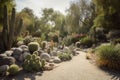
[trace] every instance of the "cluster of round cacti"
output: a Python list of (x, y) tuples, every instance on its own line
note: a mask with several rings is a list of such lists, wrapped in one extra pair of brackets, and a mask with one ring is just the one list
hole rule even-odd
[(29, 51), (32, 52), (37, 51), (39, 48), (39, 43), (35, 42), (32, 42), (28, 44)]
[(39, 59), (41, 58), (37, 55), (39, 53), (36, 52), (30, 55), (26, 56), (23, 66), (23, 69), (29, 72), (39, 71), (42, 70), (45, 64), (45, 61)]

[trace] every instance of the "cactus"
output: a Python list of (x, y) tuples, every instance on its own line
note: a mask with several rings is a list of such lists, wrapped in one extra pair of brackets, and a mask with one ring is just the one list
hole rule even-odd
[[(15, 31), (15, 13), (16, 15), (15, 8), (12, 9), (12, 14), (10, 19), (8, 19), (7, 6), (4, 6), (4, 13), (3, 24), (3, 28), (0, 38), (2, 39), (0, 40), (2, 44), (0, 44), (0, 48), (2, 49), (0, 52), (2, 52), (6, 50), (9, 50), (12, 46), (14, 39), (16, 39), (16, 38), (19, 34), (22, 27), (23, 21), (21, 18), (18, 26), (16, 26), (17, 27)], [(16, 35), (14, 34), (16, 30), (17, 34)]]
[(28, 55), (25, 60), (23, 65), (23, 69), (29, 72), (39, 71), (42, 70), (42, 64), (41, 66), (42, 62), (40, 61), (40, 57), (37, 55), (33, 53), (32, 55)]
[(28, 45), (29, 50), (32, 54), (35, 50), (36, 52), (39, 48), (39, 43), (35, 42), (32, 42), (28, 44)]

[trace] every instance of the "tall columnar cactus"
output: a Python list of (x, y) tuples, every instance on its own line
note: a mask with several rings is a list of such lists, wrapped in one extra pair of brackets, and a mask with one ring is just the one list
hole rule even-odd
[[(10, 19), (8, 18), (7, 7), (8, 6), (4, 6), (4, 11), (3, 15), (4, 13), (3, 24), (3, 28), (0, 38), (1, 38), (0, 42), (1, 40), (0, 48), (3, 50), (0, 50), (0, 52), (2, 52), (6, 50), (9, 50), (12, 46), (14, 40), (19, 34), (22, 27), (23, 21), (24, 20), (20, 19), (19, 23), (16, 27), (15, 24), (15, 17), (16, 11), (15, 13), (15, 8), (12, 9), (12, 13)], [(16, 32), (18, 33), (14, 34), (16, 30)]]

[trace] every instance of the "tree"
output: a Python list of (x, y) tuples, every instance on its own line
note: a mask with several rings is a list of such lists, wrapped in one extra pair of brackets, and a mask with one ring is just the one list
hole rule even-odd
[(103, 28), (111, 30), (112, 29), (120, 29), (120, 23), (119, 25), (120, 21), (120, 8), (119, 10), (120, 7), (119, 2), (120, 4), (120, 0), (93, 0), (94, 4), (95, 2), (96, 8), (97, 16), (94, 21), (94, 27), (103, 27)]
[(90, 0), (90, 2), (87, 0), (80, 0), (77, 2), (72, 2), (69, 9), (67, 11), (68, 13), (66, 17), (66, 27), (69, 33), (75, 33), (73, 32), (78, 33), (88, 33), (90, 29), (93, 24), (93, 21), (95, 17), (95, 10), (94, 5)]

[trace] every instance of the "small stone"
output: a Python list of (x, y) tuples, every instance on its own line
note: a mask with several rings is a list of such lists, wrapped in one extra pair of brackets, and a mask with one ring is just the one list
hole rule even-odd
[(54, 64), (55, 63), (60, 63), (61, 62), (60, 58), (56, 57), (53, 59)]
[(53, 63), (49, 63), (49, 66), (53, 66), (52, 67), (56, 65)]
[(20, 46), (24, 44), (24, 42), (22, 41), (18, 41), (17, 44), (17, 46)]

